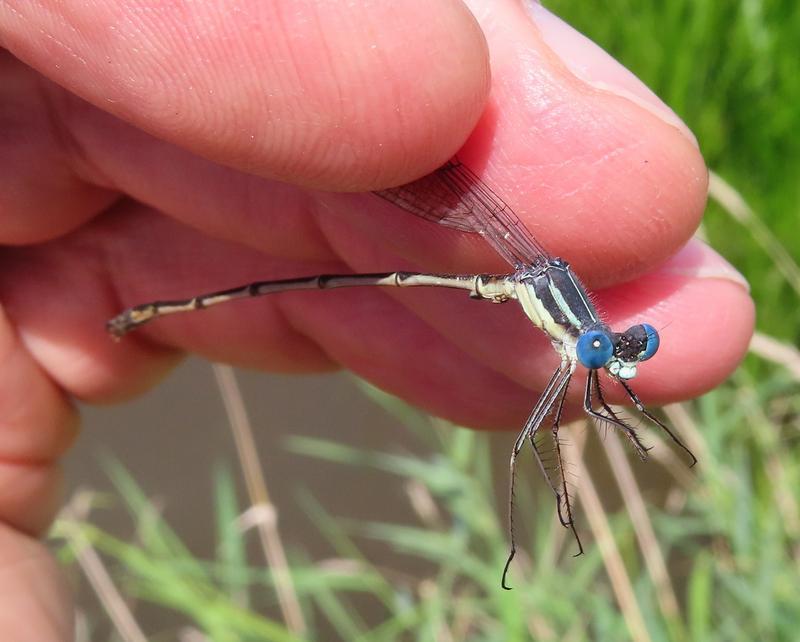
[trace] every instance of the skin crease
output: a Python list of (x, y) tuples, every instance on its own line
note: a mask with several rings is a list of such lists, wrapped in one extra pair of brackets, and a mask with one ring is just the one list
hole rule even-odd
[[(706, 173), (697, 148), (680, 130), (628, 98), (583, 83), (546, 44), (538, 29), (512, 0), (460, 2), (255, 2), (163, 3), (0, 0), (0, 199), (0, 519), (0, 591), (0, 639), (65, 641), (71, 637), (71, 603), (52, 560), (35, 538), (45, 530), (57, 507), (58, 461), (76, 434), (72, 397), (107, 404), (149, 389), (187, 350), (241, 365), (286, 372), (321, 372), (344, 366), (428, 410), (469, 425), (518, 427), (557, 360), (545, 340), (512, 303), (496, 306), (470, 301), (461, 293), (350, 291), (331, 293), (293, 293), (163, 320), (114, 344), (100, 329), (122, 307), (156, 298), (184, 296), (253, 280), (326, 272), (418, 268), (429, 270), (504, 272), (508, 269), (478, 238), (429, 225), (368, 195), (341, 194), (396, 185), (429, 172), (456, 152), (502, 195), (551, 252), (566, 257), (596, 294), (596, 301), (615, 329), (646, 320), (662, 332), (662, 347), (633, 383), (648, 403), (686, 398), (712, 388), (729, 374), (745, 351), (753, 325), (752, 301), (718, 256), (695, 242), (679, 252), (699, 222), (705, 201)], [(713, 358), (685, 346), (715, 345)], [(498, 345), (485, 337), (503, 334), (508, 340)], [(618, 390), (607, 385), (609, 399), (619, 399)]]

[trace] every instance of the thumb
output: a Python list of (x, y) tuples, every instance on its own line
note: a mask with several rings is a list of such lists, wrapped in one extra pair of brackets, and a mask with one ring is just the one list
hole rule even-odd
[[(154, 3), (143, 0), (99, 0), (89, 3), (12, 2), (0, 4), (0, 42), (17, 57), (85, 100), (163, 139), (234, 168), (323, 189), (363, 190), (410, 180), (441, 163), (463, 143), (481, 113), (489, 86), (488, 54), (483, 35), (468, 9), (460, 1), (391, 0), (339, 3), (317, 0), (280, 1), (244, 0), (203, 3)], [(410, 167), (426, 156), (429, 167)]]

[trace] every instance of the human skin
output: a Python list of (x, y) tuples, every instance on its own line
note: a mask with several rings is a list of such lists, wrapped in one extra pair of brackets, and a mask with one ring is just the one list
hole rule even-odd
[[(319, 372), (345, 367), (421, 407), (469, 426), (519, 427), (557, 359), (517, 306), (470, 302), (459, 292), (356, 290), (282, 295), (159, 320), (114, 344), (102, 330), (104, 321), (129, 305), (158, 298), (187, 296), (256, 279), (415, 267), (429, 271), (503, 272), (509, 269), (479, 238), (430, 225), (362, 192), (400, 184), (433, 170), (456, 152), (505, 198), (548, 250), (571, 261), (616, 329), (646, 320), (662, 332), (662, 348), (632, 384), (643, 399), (656, 403), (691, 397), (714, 387), (732, 371), (746, 349), (753, 325), (753, 306), (742, 278), (716, 254), (690, 238), (703, 212), (707, 173), (694, 139), (674, 115), (622, 68), (537, 6), (527, 11), (511, 0), (457, 0), (354, 3), (231, 1), (186, 4), (112, 1), (0, 0), (0, 259), (0, 611), (0, 639), (63, 640), (71, 637), (71, 603), (54, 563), (37, 539), (47, 528), (58, 505), (58, 463), (77, 431), (74, 399), (101, 404), (130, 398), (153, 386), (186, 352), (278, 372)], [(621, 401), (618, 390), (608, 385), (608, 398)]]

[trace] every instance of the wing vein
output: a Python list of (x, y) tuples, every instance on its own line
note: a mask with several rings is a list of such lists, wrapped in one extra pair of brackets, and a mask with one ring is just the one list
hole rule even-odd
[(526, 266), (548, 261), (551, 257), (519, 219), (509, 206), (476, 175), (460, 161), (453, 159), (432, 173), (408, 184), (375, 192), (376, 195), (417, 216), (457, 230), (479, 234), (508, 262), (517, 269)]

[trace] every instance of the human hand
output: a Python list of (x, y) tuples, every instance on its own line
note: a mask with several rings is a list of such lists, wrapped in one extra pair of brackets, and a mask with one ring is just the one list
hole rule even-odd
[(7, 597), (0, 626), (4, 639), (67, 640), (70, 628), (70, 606), (45, 551), (29, 537), (44, 531), (56, 506), (57, 462), (76, 430), (71, 397), (101, 404), (132, 396), (151, 386), (186, 351), (248, 366), (287, 372), (311, 372), (346, 367), (422, 407), (466, 424), (518, 426), (553, 368), (554, 352), (514, 305), (490, 306), (466, 300), (462, 293), (358, 291), (286, 294), (160, 320), (114, 344), (102, 331), (104, 321), (124, 307), (157, 298), (180, 297), (252, 280), (341, 271), (373, 271), (414, 266), (433, 271), (507, 271), (480, 239), (432, 226), (369, 196), (327, 193), (370, 190), (401, 183), (433, 170), (466, 144), (459, 155), (503, 196), (552, 253), (566, 258), (596, 294), (615, 329), (645, 320), (662, 331), (662, 348), (634, 382), (645, 401), (686, 398), (713, 387), (731, 371), (745, 350), (753, 322), (752, 304), (735, 271), (712, 252), (695, 243), (678, 253), (698, 223), (705, 201), (706, 173), (695, 143), (674, 115), (625, 71), (539, 7), (531, 19), (512, 1), (470, 1), (492, 53), (491, 96), (486, 42), (471, 15), (459, 2), (285, 3), (244, 2), (179, 5), (126, 2), (62, 3), (1, 0), (0, 43), (10, 52), (0, 60), (3, 124), (1, 155), (0, 296), (5, 313), (0, 322), (0, 466), (3, 576)]

